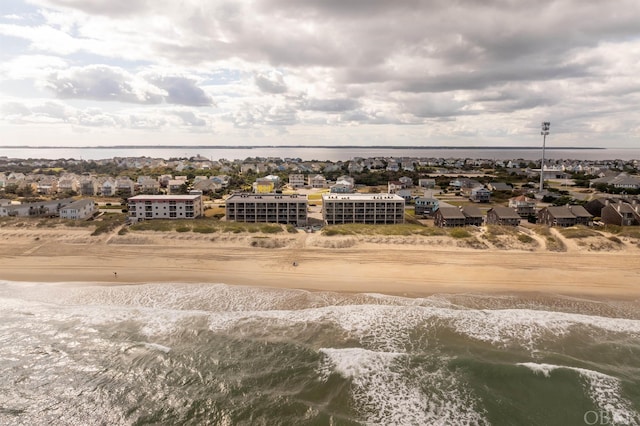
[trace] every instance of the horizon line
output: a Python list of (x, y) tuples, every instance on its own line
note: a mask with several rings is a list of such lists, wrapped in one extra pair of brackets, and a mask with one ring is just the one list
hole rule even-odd
[[(272, 148), (321, 149), (428, 149), (455, 150), (459, 149), (478, 150), (494, 149), (499, 150), (538, 150), (543, 149), (539, 146), (466, 146), (462, 145), (456, 146), (407, 146), (369, 145), (365, 146), (357, 145), (250, 145), (246, 146), (228, 145), (120, 145), (72, 146), (43, 146), (39, 145), (29, 146), (22, 146), (0, 145), (1, 149), (143, 149), (147, 148), (160, 149), (257, 149)], [(547, 150), (605, 150), (611, 148), (599, 147), (555, 146), (544, 148)], [(627, 149), (625, 148), (613, 148), (614, 149)]]

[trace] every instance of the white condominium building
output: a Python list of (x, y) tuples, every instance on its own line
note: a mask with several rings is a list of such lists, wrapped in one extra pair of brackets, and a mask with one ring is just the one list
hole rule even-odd
[(326, 224), (364, 223), (365, 224), (397, 224), (404, 223), (404, 214), (405, 200), (401, 197), (395, 194), (337, 194), (323, 194), (323, 218)]
[(203, 215), (203, 203), (201, 194), (192, 194), (190, 195), (140, 195), (128, 198), (129, 217), (135, 221), (151, 219), (192, 219)]
[(306, 196), (293, 194), (294, 195), (274, 194), (246, 194), (232, 194), (226, 201), (226, 220), (231, 221), (256, 223), (261, 222), (271, 223), (292, 224), (304, 227), (307, 223), (307, 216), (308, 202)]

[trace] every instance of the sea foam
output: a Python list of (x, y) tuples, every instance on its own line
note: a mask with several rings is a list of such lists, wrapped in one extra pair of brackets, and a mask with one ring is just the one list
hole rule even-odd
[[(319, 368), (321, 378), (326, 380), (331, 373), (337, 373), (351, 382), (351, 396), (356, 408), (367, 424), (405, 425), (412, 424), (445, 425), (449, 424), (472, 425), (488, 424), (486, 420), (473, 399), (458, 382), (457, 378), (444, 367), (433, 371), (426, 371), (411, 380), (412, 374), (408, 374), (406, 364), (407, 354), (371, 351), (359, 348), (322, 348), (319, 352), (325, 356)], [(428, 387), (438, 388), (440, 392), (430, 392), (426, 394), (422, 389), (423, 383), (428, 383)]]
[(588, 395), (599, 409), (605, 411), (609, 414), (612, 424), (623, 424), (625, 425), (640, 424), (640, 416), (632, 407), (631, 402), (624, 398), (621, 394), (621, 382), (618, 378), (599, 372), (583, 368), (542, 363), (525, 362), (516, 364), (528, 368), (537, 374), (541, 374), (546, 377), (550, 377), (553, 371), (560, 369), (565, 369), (577, 372), (583, 378)]

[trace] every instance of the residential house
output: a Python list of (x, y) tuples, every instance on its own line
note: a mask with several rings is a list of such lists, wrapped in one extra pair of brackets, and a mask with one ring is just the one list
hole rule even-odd
[(157, 180), (149, 176), (141, 176), (137, 178), (136, 191), (141, 194), (160, 194), (160, 182)]
[(122, 197), (127, 197), (131, 196), (135, 194), (135, 183), (127, 176), (122, 177), (118, 177), (116, 180), (116, 195)]
[(81, 199), (79, 200), (64, 206), (60, 208), (59, 213), (60, 218), (65, 219), (70, 219), (75, 220), (86, 219), (94, 215), (95, 209), (95, 204), (94, 200), (90, 199)]
[(205, 194), (209, 194), (218, 191), (222, 189), (222, 186), (219, 179), (213, 178), (198, 180), (193, 183), (193, 189), (200, 191)]
[(18, 216), (22, 217), (45, 216), (58, 216), (61, 208), (75, 201), (70, 198), (66, 198), (66, 199), (43, 201), (29, 203), (13, 204), (0, 207), (0, 216)]
[(489, 225), (514, 226), (519, 226), (521, 220), (520, 216), (515, 209), (508, 207), (501, 206), (497, 206), (492, 208), (487, 211), (486, 223)]
[(428, 189), (432, 189), (436, 187), (436, 183), (435, 179), (429, 178), (425, 178), (423, 179), (419, 179), (418, 182), (418, 186), (422, 188)]
[(568, 227), (577, 225), (579, 224), (587, 226), (592, 225), (592, 216), (582, 206), (572, 205), (573, 206), (566, 205), (564, 206), (551, 206), (542, 208), (538, 213), (538, 223), (550, 226)]
[(630, 203), (621, 200), (617, 202), (609, 203), (601, 210), (601, 218), (603, 223), (608, 224), (622, 226), (636, 226), (640, 225), (640, 203), (635, 199)]
[(299, 173), (295, 173), (297, 174), (290, 174), (289, 177), (289, 183), (290, 187), (295, 189), (296, 188), (304, 187), (306, 183), (305, 176), (306, 175)]
[(462, 212), (458, 207), (440, 207), (434, 214), (434, 222), (435, 226), (442, 227), (460, 227), (465, 226), (466, 222), (466, 218)]
[(87, 196), (93, 196), (97, 194), (98, 190), (98, 184), (95, 178), (86, 176), (80, 179), (79, 184), (79, 191), (80, 195)]
[(411, 177), (403, 176), (398, 179), (398, 180), (404, 188), (412, 188), (413, 186), (413, 180)]
[(461, 207), (461, 211), (465, 217), (465, 225), (470, 226), (482, 226), (484, 223), (484, 218), (482, 212), (476, 206), (470, 205), (466, 205)]
[(187, 185), (187, 180), (186, 176), (176, 176), (175, 178), (168, 181), (167, 186), (167, 190), (168, 194), (175, 195), (184, 194), (185, 190), (185, 185)]
[(46, 176), (41, 179), (37, 184), (37, 193), (43, 195), (52, 195), (58, 193), (58, 178), (54, 176)]
[(511, 192), (513, 189), (513, 187), (503, 182), (491, 182), (487, 184), (488, 189), (492, 191), (500, 191)]
[(108, 197), (115, 196), (116, 194), (116, 182), (112, 178), (108, 178), (101, 184), (100, 191), (102, 196)]
[(355, 186), (355, 181), (352, 177), (348, 176), (339, 176), (335, 184), (330, 186), (330, 193), (353, 193)]
[(273, 175), (270, 175), (256, 179), (253, 185), (254, 193), (259, 194), (264, 194), (273, 193), (280, 188), (280, 177)]
[(479, 203), (486, 203), (490, 202), (491, 196), (491, 192), (487, 189), (481, 186), (472, 189), (469, 198), (471, 201)]
[(439, 202), (436, 198), (428, 197), (419, 197), (415, 199), (415, 215), (430, 216), (439, 208)]
[(401, 197), (407, 201), (411, 199), (412, 195), (412, 190), (406, 187), (406, 184), (400, 181), (388, 181), (388, 193), (397, 195)]
[(364, 170), (364, 166), (360, 163), (355, 161), (350, 161), (348, 164), (347, 168), (349, 173), (360, 173)]
[(58, 193), (69, 194), (78, 193), (79, 189), (79, 182), (76, 176), (66, 176), (59, 179), (58, 184)]
[(508, 207), (514, 209), (520, 217), (524, 217), (535, 216), (536, 212), (536, 203), (535, 199), (532, 199), (523, 195), (518, 196), (510, 198), (509, 201)]
[(318, 174), (314, 176), (309, 176), (308, 181), (308, 185), (312, 188), (320, 189), (322, 188), (326, 188), (329, 186), (325, 177), (319, 174)]

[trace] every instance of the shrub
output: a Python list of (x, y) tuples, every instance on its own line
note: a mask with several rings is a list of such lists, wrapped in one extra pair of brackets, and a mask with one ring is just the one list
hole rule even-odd
[(523, 243), (528, 244), (532, 243), (534, 240), (533, 238), (528, 235), (524, 234), (519, 234), (517, 238), (518, 238), (519, 241)]
[(617, 244), (623, 244), (621, 240), (617, 237), (615, 236), (610, 236), (612, 237), (607, 238), (611, 241)]
[(449, 233), (451, 237), (459, 239), (462, 238), (466, 238), (471, 237), (471, 235), (466, 229), (462, 228), (452, 228)]

